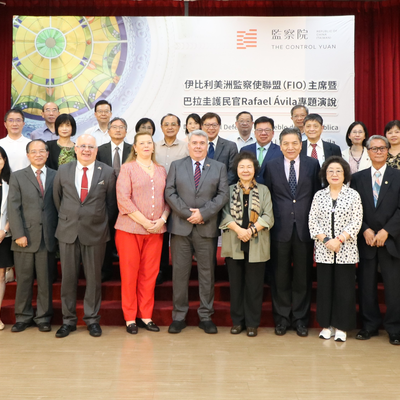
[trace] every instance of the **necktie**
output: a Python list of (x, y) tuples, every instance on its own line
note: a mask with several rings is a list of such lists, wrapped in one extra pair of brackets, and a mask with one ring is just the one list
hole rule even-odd
[(318, 145), (314, 144), (311, 144), (311, 145), (313, 148), (311, 153), (311, 157), (317, 160), (318, 160), (318, 156), (316, 150), (316, 146)]
[(117, 148), (116, 146), (115, 151), (113, 163), (113, 167), (117, 175), (118, 175), (120, 170), (121, 164), (119, 150), (120, 150), (118, 146)]
[(214, 143), (212, 142), (209, 143), (208, 157), (212, 159), (213, 159), (215, 151), (214, 147)]
[(375, 207), (376, 207), (379, 195), (381, 185), (380, 182), (379, 177), (380, 179), (381, 173), (378, 171), (376, 171), (374, 175), (375, 179), (375, 181), (373, 187), (373, 191), (374, 203)]
[(291, 193), (293, 198), (295, 198), (297, 183), (296, 174), (294, 166), (295, 162), (296, 161), (292, 160), (290, 162), (289, 181), (288, 181)]
[(83, 173), (81, 187), (81, 194), (80, 199), (82, 203), (83, 203), (87, 196), (88, 192), (88, 180), (86, 172), (88, 169), (87, 167), (83, 167)]
[(43, 170), (38, 169), (37, 171), (36, 169), (36, 178), (38, 182), (42, 197), (44, 196), (44, 190), (40, 175), (41, 175), (42, 171)]
[(196, 161), (198, 162), (195, 162), (196, 167), (195, 170), (194, 179), (196, 190), (198, 187), (201, 176), (200, 166), (200, 162)]
[(259, 154), (258, 161), (260, 166), (262, 165), (264, 158), (264, 157), (263, 153), (265, 149), (263, 148), (265, 147), (259, 147)]

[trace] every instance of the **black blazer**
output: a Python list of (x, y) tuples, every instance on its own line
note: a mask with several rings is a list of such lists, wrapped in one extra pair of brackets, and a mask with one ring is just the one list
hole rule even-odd
[(352, 176), (351, 185), (360, 195), (363, 206), (363, 223), (358, 238), (359, 253), (361, 258), (372, 259), (376, 256), (377, 247), (368, 246), (363, 235), (364, 231), (369, 228), (376, 232), (384, 228), (389, 234), (388, 238), (385, 244), (386, 248), (390, 255), (396, 258), (400, 258), (400, 171), (387, 167), (383, 178), (376, 208), (374, 204), (371, 173), (371, 168), (356, 173)]
[[(322, 140), (325, 159), (326, 161), (330, 156), (334, 156), (333, 155), (342, 157), (342, 152), (339, 146), (335, 144), (328, 142)], [(302, 147), (301, 154), (306, 155), (307, 155), (307, 140), (306, 140), (302, 142)]]
[(218, 137), (218, 140), (213, 159), (222, 163), (226, 166), (228, 174), (228, 184), (230, 185), (236, 182), (236, 171), (232, 170), (233, 161), (234, 157), (238, 154), (237, 146), (234, 142)]
[[(264, 158), (263, 162), (261, 166), (258, 174), (256, 178), (257, 183), (264, 184), (264, 176), (267, 162), (273, 159), (282, 155), (282, 153), (279, 146), (273, 143), (271, 143), (269, 148)], [(256, 155), (257, 158), (257, 149), (258, 143), (255, 143), (250, 145), (242, 147), (240, 151), (240, 152), (247, 151), (252, 153)]]
[[(49, 156), (46, 162), (46, 166), (52, 169), (57, 170), (58, 170), (59, 166), (58, 162), (61, 149), (58, 145), (56, 140), (46, 141), (49, 151)], [(74, 153), (75, 157), (76, 159), (76, 153), (75, 155)]]
[(318, 161), (310, 157), (300, 155), (300, 163), (299, 178), (295, 198), (292, 197), (289, 185), (284, 168), (284, 157), (282, 156), (275, 158), (267, 163), (264, 178), (265, 184), (270, 190), (273, 203), (273, 209), (275, 221), (274, 226), (271, 230), (271, 235), (273, 240), (284, 242), (290, 241), (292, 235), (294, 222), (296, 222), (296, 227), (300, 240), (304, 242), (311, 241), (308, 225), (308, 216), (314, 195), (321, 187), (320, 181), (318, 175), (320, 168)]
[[(102, 145), (98, 147), (97, 160), (102, 162), (106, 164), (112, 168), (111, 142), (107, 143)], [(132, 147), (131, 145), (125, 142), (124, 142), (123, 146), (122, 159), (122, 163), (124, 163), (129, 155)]]

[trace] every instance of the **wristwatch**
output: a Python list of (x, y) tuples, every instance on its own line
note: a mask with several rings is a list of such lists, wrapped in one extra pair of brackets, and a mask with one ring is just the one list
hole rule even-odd
[(323, 244), (325, 244), (330, 240), (332, 240), (330, 238), (326, 236), (323, 240), (323, 242), (322, 240)]
[(5, 237), (8, 233), (8, 231), (4, 229)]

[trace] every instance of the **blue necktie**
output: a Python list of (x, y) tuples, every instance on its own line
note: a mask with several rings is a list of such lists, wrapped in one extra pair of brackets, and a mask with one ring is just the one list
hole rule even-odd
[(209, 143), (208, 157), (212, 159), (213, 159), (215, 151), (214, 148), (214, 143), (212, 142)]
[(376, 171), (374, 175), (375, 179), (375, 181), (373, 187), (373, 191), (374, 203), (375, 207), (376, 207), (379, 195), (381, 185), (379, 179), (381, 175), (382, 174), (378, 171)]
[(291, 193), (293, 198), (295, 198), (296, 191), (297, 185), (296, 175), (294, 166), (295, 162), (296, 161), (292, 160), (290, 162), (289, 181), (288, 181)]

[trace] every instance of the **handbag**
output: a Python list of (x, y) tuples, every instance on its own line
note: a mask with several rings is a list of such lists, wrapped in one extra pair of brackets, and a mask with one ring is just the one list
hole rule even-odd
[(6, 270), (5, 279), (6, 283), (14, 282), (15, 280), (14, 267), (8, 267), (10, 268), (6, 268)]

